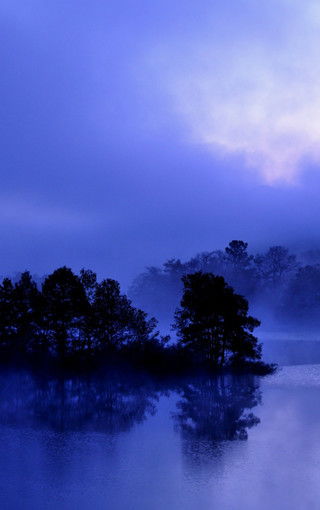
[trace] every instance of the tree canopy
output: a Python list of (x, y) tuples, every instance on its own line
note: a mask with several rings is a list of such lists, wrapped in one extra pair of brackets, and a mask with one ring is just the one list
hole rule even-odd
[[(98, 281), (97, 275), (91, 270), (81, 270), (79, 276), (69, 268), (64, 266), (57, 269), (47, 276), (40, 285), (34, 281), (30, 273), (25, 271), (15, 283), (6, 277), (0, 285), (0, 352), (2, 360), (11, 359), (53, 360), (64, 363), (87, 365), (103, 361), (132, 363), (146, 368), (175, 372), (199, 365), (214, 368), (226, 367), (261, 359), (261, 348), (252, 333), (259, 321), (248, 315), (248, 301), (233, 290), (222, 277), (200, 272), (184, 275), (182, 281), (184, 288), (180, 309), (176, 312), (174, 325), (178, 335), (178, 342), (169, 342), (169, 337), (159, 335), (157, 320), (141, 309), (134, 306), (129, 298), (121, 292), (120, 285), (116, 280), (109, 278)], [(179, 273), (179, 264), (171, 263)]]
[(45, 278), (40, 289), (33, 280), (29, 272), (22, 273), (19, 280), (14, 284), (9, 278), (5, 278), (0, 286), (0, 351), (4, 354), (15, 354), (45, 353), (49, 356), (61, 359), (82, 355), (88, 357), (118, 351), (133, 343), (150, 342), (162, 344), (157, 331), (157, 320), (148, 317), (144, 311), (134, 307), (126, 295), (121, 293), (119, 283), (109, 278), (98, 283), (96, 274), (89, 270), (82, 270), (79, 277), (70, 268), (60, 267)]
[(233, 289), (225, 282), (224, 278), (210, 273), (197, 272), (183, 277), (184, 290), (180, 308), (176, 310), (174, 328), (176, 329), (180, 344), (187, 352), (197, 356), (211, 365), (223, 367), (227, 364), (233, 364), (249, 360), (259, 360), (261, 356), (261, 347), (258, 343), (257, 339), (252, 333), (255, 328), (260, 325), (259, 321), (248, 314), (248, 303), (245, 298), (235, 293)]
[[(299, 325), (304, 328), (312, 326), (318, 329), (320, 322), (320, 302), (316, 297), (320, 292), (318, 275), (320, 264), (320, 250), (311, 250), (297, 254), (291, 253), (289, 249), (280, 245), (274, 245), (259, 253), (250, 253), (247, 243), (241, 240), (233, 240), (222, 250), (218, 249), (199, 253), (185, 261), (171, 258), (158, 267), (150, 267), (135, 278), (129, 290), (129, 295), (135, 304), (152, 315), (156, 315), (162, 327), (167, 328), (178, 305), (183, 289), (182, 277), (196, 272), (212, 273), (219, 276), (223, 276), (228, 283), (235, 291), (249, 300), (250, 304), (255, 306), (262, 318), (269, 318), (280, 329), (285, 325), (286, 331), (291, 324), (295, 329)], [(312, 272), (315, 276), (314, 284), (310, 285), (309, 278)], [(299, 309), (304, 309), (304, 313), (295, 313)], [(308, 276), (304, 282), (303, 275)]]

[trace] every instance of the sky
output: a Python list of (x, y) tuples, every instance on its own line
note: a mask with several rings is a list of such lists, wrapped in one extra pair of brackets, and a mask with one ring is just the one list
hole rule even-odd
[(146, 266), (159, 264), (171, 257), (187, 258), (201, 251), (224, 247), (231, 239), (245, 239), (253, 251), (260, 251), (271, 245), (284, 244), (297, 251), (320, 247), (320, 58), (320, 0), (203, 0), (199, 2), (180, 0), (0, 0), (0, 155), (1, 171), (0, 204), (1, 275), (27, 269), (42, 275), (61, 265), (92, 268), (102, 276), (118, 278), (126, 289), (134, 276)]

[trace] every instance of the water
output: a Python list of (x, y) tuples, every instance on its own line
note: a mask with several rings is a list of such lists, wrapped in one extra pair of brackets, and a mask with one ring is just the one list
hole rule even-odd
[(0, 374), (0, 509), (9, 509), (98, 509), (124, 510), (201, 509), (233, 510), (246, 509), (320, 509), (320, 365), (287, 366), (276, 374), (261, 379), (250, 377), (193, 378), (185, 381), (155, 382), (144, 377), (136, 378), (115, 374), (111, 377), (59, 379), (35, 376), (27, 372), (4, 373)]

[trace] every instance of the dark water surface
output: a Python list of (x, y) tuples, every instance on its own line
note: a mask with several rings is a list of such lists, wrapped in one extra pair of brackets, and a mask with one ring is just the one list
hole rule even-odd
[(0, 376), (0, 509), (110, 509), (114, 510), (193, 509), (237, 510), (242, 509), (320, 509), (320, 365), (286, 366), (274, 375), (263, 378), (246, 377), (192, 378), (183, 381), (155, 382), (143, 377), (139, 379), (117, 375), (101, 378), (55, 378), (35, 376), (27, 372), (3, 372)]

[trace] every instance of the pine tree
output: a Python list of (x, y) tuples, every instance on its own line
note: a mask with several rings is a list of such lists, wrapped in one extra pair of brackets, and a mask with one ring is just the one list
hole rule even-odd
[(252, 336), (253, 329), (261, 324), (258, 320), (248, 315), (248, 303), (246, 299), (239, 295), (225, 282), (224, 278), (208, 273), (197, 272), (183, 277), (184, 290), (180, 308), (176, 310), (174, 327), (177, 331), (180, 346), (192, 356), (213, 366), (224, 366), (229, 363), (238, 363), (245, 360), (256, 360), (261, 358), (261, 349), (256, 337)]

